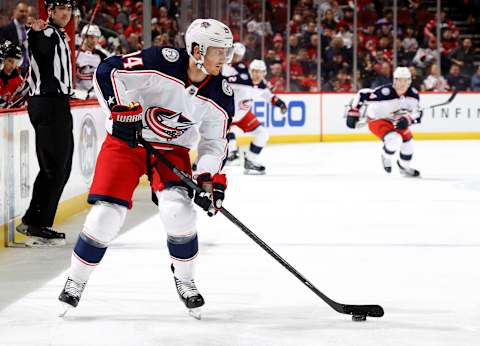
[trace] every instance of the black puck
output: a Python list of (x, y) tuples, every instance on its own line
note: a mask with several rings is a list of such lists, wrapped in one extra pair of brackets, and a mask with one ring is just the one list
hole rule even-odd
[(366, 315), (352, 315), (352, 321), (359, 322), (361, 322), (366, 321), (367, 317)]

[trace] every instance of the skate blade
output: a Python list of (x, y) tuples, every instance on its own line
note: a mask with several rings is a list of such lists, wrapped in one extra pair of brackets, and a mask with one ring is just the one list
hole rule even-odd
[(193, 317), (198, 320), (201, 320), (201, 308), (191, 308), (193, 309), (189, 309), (189, 315)]
[(73, 309), (73, 307), (67, 303), (61, 302), (61, 311), (58, 316), (58, 317), (63, 318), (65, 318), (68, 312)]
[(54, 247), (58, 247), (65, 246), (66, 244), (66, 240), (61, 238), (55, 239), (48, 239), (39, 237), (31, 236), (27, 238), (25, 242), (25, 246), (35, 248)]
[(244, 170), (244, 174), (247, 175), (265, 175), (266, 173), (265, 171), (261, 171), (249, 170)]

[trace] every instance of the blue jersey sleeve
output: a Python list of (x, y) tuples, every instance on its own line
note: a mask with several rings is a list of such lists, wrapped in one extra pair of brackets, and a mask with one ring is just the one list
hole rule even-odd
[(110, 109), (115, 105), (119, 103), (115, 96), (114, 89), (112, 85), (113, 81), (111, 75), (113, 70), (146, 70), (159, 69), (158, 63), (159, 61), (158, 57), (159, 51), (158, 47), (154, 47), (143, 50), (120, 56), (114, 56), (106, 59), (100, 63), (96, 71), (96, 80), (97, 86)]

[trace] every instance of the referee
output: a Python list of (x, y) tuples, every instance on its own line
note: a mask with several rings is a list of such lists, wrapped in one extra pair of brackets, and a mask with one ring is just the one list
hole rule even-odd
[(47, 22), (40, 20), (34, 21), (28, 33), (28, 43), (30, 55), (30, 64), (28, 81), (30, 89), (30, 98), (27, 108), (30, 120), (35, 131), (37, 157), (40, 169), (35, 181), (30, 205), (22, 219), (22, 223), (16, 227), (17, 231), (28, 236), (26, 245), (38, 247), (45, 246), (60, 246), (65, 244), (65, 234), (54, 231), (51, 227), (53, 222), (61, 195), (69, 177), (71, 170), (73, 150), (73, 125), (69, 102), (69, 98), (72, 91), (72, 66), (68, 41), (64, 28), (70, 20), (75, 4), (74, 0), (45, 0), (45, 5), (48, 16)]

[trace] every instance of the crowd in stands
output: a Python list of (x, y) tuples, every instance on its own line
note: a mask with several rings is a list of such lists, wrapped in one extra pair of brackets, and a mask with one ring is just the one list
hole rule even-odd
[[(353, 81), (354, 21), (353, 0), (291, 0), (291, 20), (287, 23), (288, 13), (287, 0), (266, 0), (264, 17), (262, 13), (262, 0), (231, 0), (226, 2), (222, 20), (229, 25), (234, 35), (234, 40), (242, 42), (246, 46), (245, 63), (263, 56), (268, 68), (267, 78), (274, 92), (287, 91), (286, 70), (290, 68), (290, 91), (320, 91), (351, 92), (364, 87), (374, 87), (391, 82), (394, 59), (393, 13), (391, 7), (385, 6), (386, 1), (374, 0), (357, 0), (358, 45), (357, 49), (358, 79)], [(398, 0), (398, 28), (396, 37), (397, 55), (397, 64), (409, 67), (412, 73), (414, 87), (424, 91), (469, 90), (480, 91), (480, 69), (475, 63), (474, 47), (470, 38), (461, 38), (460, 31), (443, 11), (441, 15), (441, 66), (437, 66), (436, 20), (434, 12), (421, 0)], [(96, 0), (77, 0), (78, 9), (75, 13), (76, 38), (77, 48), (81, 45), (81, 31), (95, 13), (93, 23), (99, 27), (102, 35), (98, 41), (99, 48), (108, 55), (129, 53), (143, 48), (143, 1), (104, 0), (95, 10)], [(184, 46), (178, 20), (181, 0), (152, 0), (152, 45)], [(21, 28), (36, 16), (35, 9), (27, 1), (15, 7), (11, 21), (0, 28), (0, 42), (8, 38), (7, 33), (18, 32), (18, 42), (23, 40)], [(469, 20), (479, 22), (480, 18), (475, 18), (475, 13), (480, 13), (480, 0), (462, 0), (465, 10), (471, 14)], [(321, 82), (317, 78), (317, 65), (320, 60)], [(291, 54), (287, 57), (287, 44)]]

